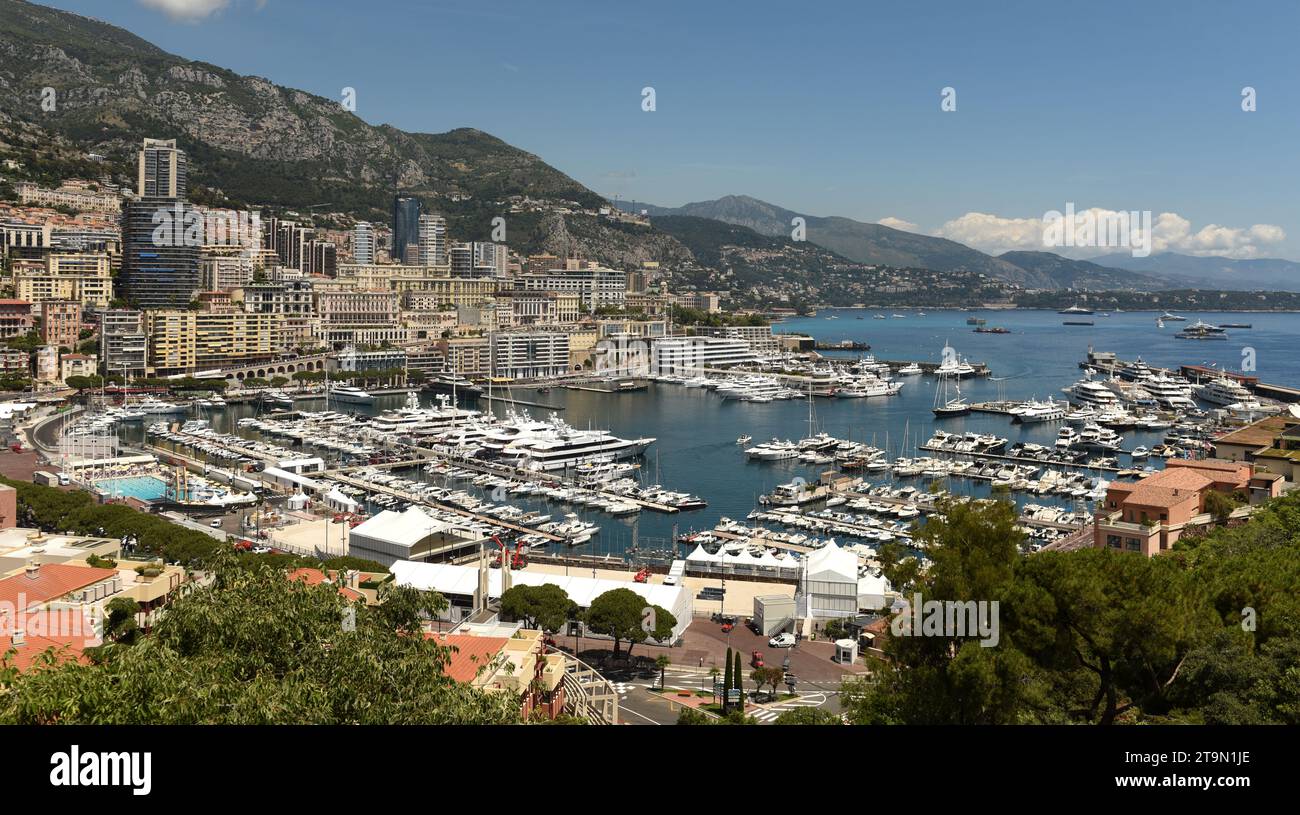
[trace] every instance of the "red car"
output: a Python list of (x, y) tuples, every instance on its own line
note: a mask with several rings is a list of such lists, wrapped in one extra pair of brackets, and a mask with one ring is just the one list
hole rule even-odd
[(751, 654), (751, 666), (755, 668), (760, 668), (764, 666), (763, 654), (764, 653), (758, 650), (754, 650)]

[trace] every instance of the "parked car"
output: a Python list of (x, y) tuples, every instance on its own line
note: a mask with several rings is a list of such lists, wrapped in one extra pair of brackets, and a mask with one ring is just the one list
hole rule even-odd
[(786, 648), (793, 647), (796, 643), (796, 637), (790, 633), (784, 632), (774, 636), (769, 639), (769, 646), (776, 648)]

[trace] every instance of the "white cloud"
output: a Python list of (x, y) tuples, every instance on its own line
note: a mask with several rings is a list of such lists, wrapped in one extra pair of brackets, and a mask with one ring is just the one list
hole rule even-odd
[[(1195, 230), (1189, 219), (1175, 213), (1165, 212), (1153, 216), (1141, 215), (1137, 220), (1130, 219), (1134, 243), (1145, 243), (1147, 224), (1145, 218), (1150, 218), (1150, 248), (1153, 253), (1172, 252), (1200, 256), (1214, 255), (1240, 259), (1263, 257), (1288, 237), (1282, 227), (1270, 224), (1257, 224), (1244, 227), (1229, 227), (1211, 223)], [(1014, 250), (1049, 251), (1076, 257), (1090, 257), (1127, 250), (1125, 246), (1109, 245), (1094, 246), (1085, 238), (1068, 246), (1045, 239), (1046, 216), (1035, 218), (1010, 218), (987, 213), (969, 212), (942, 225), (932, 234), (951, 239), (991, 254)], [(1102, 223), (1126, 217), (1124, 213), (1097, 208), (1075, 211), (1076, 228), (1080, 230), (1090, 221)]]
[(880, 219), (877, 223), (884, 226), (903, 231), (917, 233), (922, 231), (919, 226), (911, 222), (890, 216)]
[(229, 0), (138, 0), (143, 6), (162, 12), (172, 19), (181, 22), (198, 22), (225, 8), (229, 5)]

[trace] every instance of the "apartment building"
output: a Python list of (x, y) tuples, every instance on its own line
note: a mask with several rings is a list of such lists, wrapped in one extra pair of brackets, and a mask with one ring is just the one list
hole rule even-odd
[(173, 310), (146, 312), (146, 327), (149, 340), (149, 365), (159, 374), (183, 373), (267, 360), (282, 350), (275, 345), (283, 330), (283, 316), (272, 314), (252, 314), (240, 312), (213, 313)]
[(677, 302), (681, 307), (713, 313), (719, 313), (721, 309), (719, 295), (711, 292), (691, 292), (677, 295)]
[(568, 371), (569, 355), (569, 336), (565, 332), (516, 330), (492, 332), (489, 337), (492, 376), (513, 379), (549, 377), (561, 375)]
[(605, 268), (557, 269), (534, 273), (525, 273), (515, 279), (515, 290), (530, 291), (548, 291), (560, 293), (577, 294), (584, 310), (591, 311), (603, 306), (622, 307), (625, 303), (627, 292), (627, 273)]
[(497, 304), (511, 311), (511, 325), (516, 326), (573, 324), (581, 318), (581, 299), (577, 294), (533, 291), (510, 291), (497, 294)]
[(443, 216), (436, 214), (423, 214), (418, 216), (418, 233), (417, 237), (418, 245), (418, 265), (441, 265), (448, 262), (447, 232), (446, 221)]
[(706, 326), (694, 327), (693, 332), (697, 335), (710, 336), (743, 341), (751, 350), (760, 355), (774, 353), (779, 350), (779, 344), (769, 324), (759, 326), (722, 326), (714, 327)]
[(34, 324), (34, 319), (31, 302), (21, 299), (0, 299), (0, 339), (12, 338), (27, 334), (32, 328)]
[(105, 309), (114, 297), (109, 255), (94, 253), (47, 254), (43, 266), (15, 266), (13, 277), (16, 297), (35, 304), (48, 300), (70, 300), (79, 302), (85, 308)]
[(293, 280), (284, 280), (272, 283), (249, 284), (243, 287), (243, 307), (245, 312), (267, 314), (281, 314), (294, 317), (307, 317), (314, 316), (316, 312), (316, 299), (313, 280), (304, 278)]
[(121, 202), (119, 194), (92, 190), (86, 182), (70, 181), (55, 189), (45, 188), (33, 182), (17, 182), (14, 187), (20, 204), (25, 206), (68, 207), (81, 212), (99, 212), (116, 214), (120, 212)]
[(89, 355), (74, 353), (60, 355), (60, 380), (66, 382), (70, 377), (81, 376), (87, 377), (96, 375), (98, 371), (98, 359), (96, 355)]
[(52, 248), (52, 227), (49, 223), (33, 224), (17, 222), (0, 223), (0, 254), (6, 255), (35, 256), (12, 250), (29, 250), (44, 251)]
[(322, 342), (339, 347), (346, 345), (378, 345), (383, 343), (402, 344), (408, 340), (409, 332), (400, 322), (400, 294), (392, 291), (336, 291), (316, 291), (316, 313), (319, 319), (319, 338)]
[(367, 350), (360, 350), (353, 346), (348, 346), (340, 352), (337, 357), (338, 369), (344, 371), (352, 371), (403, 369), (407, 366), (408, 356), (406, 350), (399, 348), (386, 348)]
[(46, 300), (40, 303), (41, 322), (40, 331), (41, 340), (46, 344), (75, 350), (78, 343), (82, 320), (82, 304), (75, 300)]
[(757, 357), (744, 340), (701, 336), (664, 338), (653, 343), (651, 350), (652, 371), (660, 374), (677, 372), (682, 373), (708, 368), (718, 368), (755, 362)]
[(147, 368), (148, 352), (148, 337), (144, 329), (143, 313), (137, 310), (123, 309), (109, 309), (98, 313), (100, 346), (106, 374), (128, 377), (144, 376)]
[(199, 261), (201, 286), (208, 291), (232, 291), (243, 287), (253, 280), (256, 272), (258, 256), (256, 252), (250, 251), (235, 247), (203, 247)]
[(467, 337), (439, 341), (435, 346), (442, 354), (444, 361), (444, 370), (452, 371), (467, 377), (487, 377), (491, 369), (491, 349), (488, 337)]
[(363, 221), (355, 224), (352, 235), (352, 256), (355, 263), (362, 265), (370, 265), (375, 263), (376, 253), (376, 239), (374, 227), (368, 222)]
[(1198, 460), (1168, 459), (1164, 469), (1137, 482), (1112, 482), (1103, 504), (1094, 514), (1094, 544), (1096, 548), (1109, 548), (1152, 556), (1168, 550), (1189, 530), (1210, 525), (1215, 519), (1207, 512), (1207, 496), (1214, 491), (1245, 498), (1249, 501), (1265, 500), (1280, 494), (1284, 480), (1280, 475), (1256, 468), (1250, 463), (1214, 459)]

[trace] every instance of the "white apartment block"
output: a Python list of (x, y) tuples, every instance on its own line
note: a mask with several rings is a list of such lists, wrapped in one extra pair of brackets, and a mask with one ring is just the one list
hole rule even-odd
[(605, 268), (587, 268), (583, 269), (557, 269), (525, 274), (515, 278), (515, 290), (532, 291), (547, 291), (578, 295), (584, 309), (591, 311), (602, 306), (623, 307), (627, 293), (627, 273)]
[(757, 354), (765, 354), (776, 353), (779, 349), (779, 343), (773, 334), (770, 324), (761, 326), (739, 326), (699, 327), (694, 330), (700, 335), (742, 340)]
[(757, 357), (744, 340), (700, 336), (659, 339), (652, 346), (652, 370), (659, 374), (696, 371), (706, 368), (719, 368), (755, 362)]
[(376, 240), (374, 226), (368, 222), (361, 221), (354, 226), (352, 241), (352, 253), (355, 264), (362, 265), (374, 265), (376, 254)]
[(441, 265), (447, 262), (447, 245), (446, 220), (441, 215), (433, 214), (424, 214), (419, 216), (418, 227), (418, 253), (417, 257), (419, 265)]
[(563, 374), (568, 370), (569, 350), (569, 335), (558, 331), (496, 331), (489, 335), (492, 376), (512, 379), (549, 377)]

